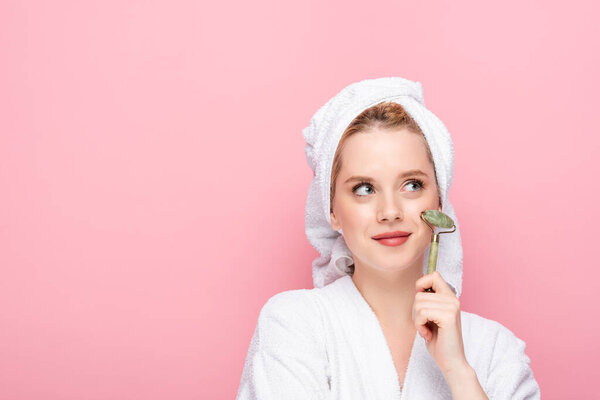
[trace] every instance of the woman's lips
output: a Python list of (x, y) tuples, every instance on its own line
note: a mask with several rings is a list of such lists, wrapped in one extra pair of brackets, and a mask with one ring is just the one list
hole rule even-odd
[(402, 244), (406, 242), (409, 238), (410, 234), (405, 236), (400, 236), (388, 238), (380, 239), (373, 239), (380, 243), (387, 246), (397, 246)]

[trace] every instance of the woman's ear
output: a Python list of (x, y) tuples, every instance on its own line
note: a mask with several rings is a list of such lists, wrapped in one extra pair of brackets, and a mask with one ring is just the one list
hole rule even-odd
[(332, 229), (336, 231), (341, 228), (339, 223), (333, 212), (334, 211), (331, 211), (330, 216), (331, 221), (331, 225)]

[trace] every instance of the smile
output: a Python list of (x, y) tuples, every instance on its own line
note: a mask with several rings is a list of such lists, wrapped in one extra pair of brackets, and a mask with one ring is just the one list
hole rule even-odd
[(388, 238), (378, 239), (373, 239), (375, 240), (381, 244), (387, 246), (398, 246), (406, 242), (410, 236), (410, 234), (405, 236), (400, 236)]

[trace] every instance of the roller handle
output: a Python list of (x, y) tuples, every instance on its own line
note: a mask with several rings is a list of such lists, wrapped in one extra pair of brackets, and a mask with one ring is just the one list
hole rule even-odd
[[(435, 240), (431, 242), (430, 247), (428, 263), (427, 274), (429, 274), (435, 271), (436, 269), (437, 258), (438, 250), (438, 242), (439, 241)], [(433, 289), (432, 288), (428, 288), (424, 290), (427, 292), (434, 293)]]

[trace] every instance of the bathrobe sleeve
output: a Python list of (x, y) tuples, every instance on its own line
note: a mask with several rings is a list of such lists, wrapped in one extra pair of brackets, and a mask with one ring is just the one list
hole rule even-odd
[(320, 315), (308, 290), (301, 289), (287, 291), (276, 294), (268, 300), (261, 310), (247, 355), (236, 400), (326, 399), (329, 393), (329, 387), (326, 350), (324, 345)]
[(530, 367), (530, 359), (525, 352), (526, 343), (517, 337), (508, 328), (497, 322), (498, 331), (493, 349), (485, 391), (489, 398), (495, 400), (503, 400), (540, 399), (540, 389), (538, 384), (533, 375), (533, 371)]

